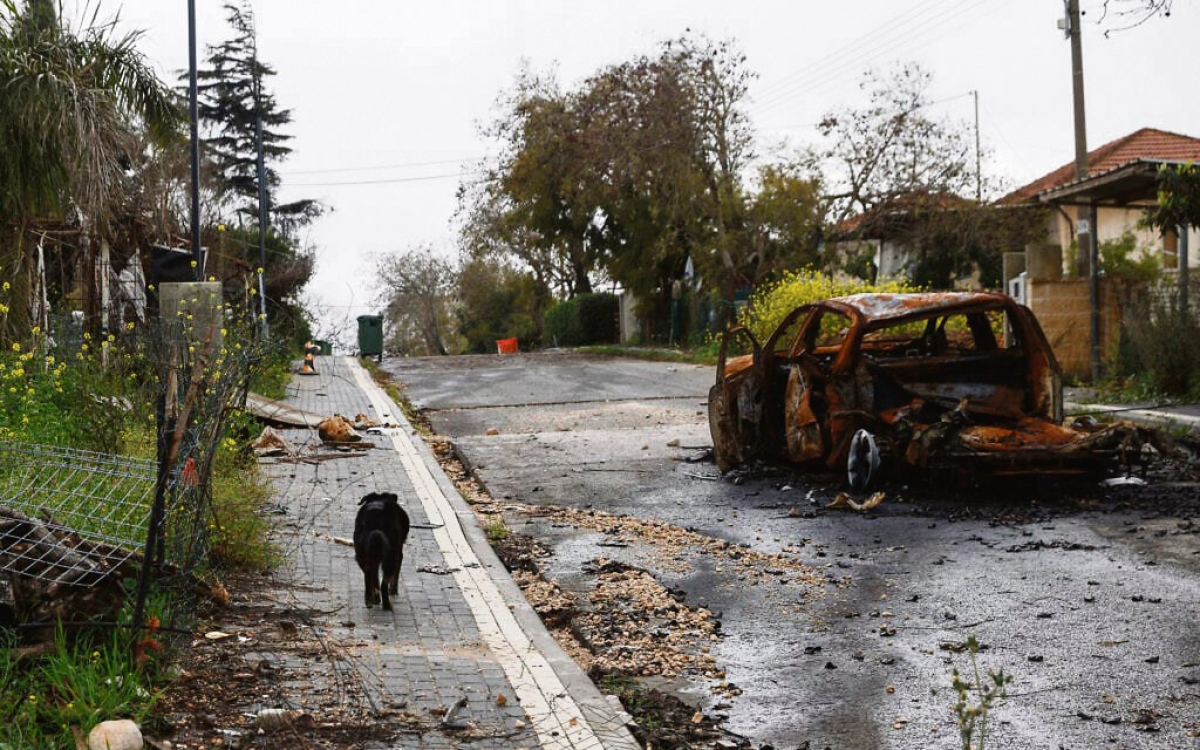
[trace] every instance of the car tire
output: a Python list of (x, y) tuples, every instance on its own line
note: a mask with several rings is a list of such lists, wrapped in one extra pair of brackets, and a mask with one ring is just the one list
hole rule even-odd
[(861, 429), (856, 432), (851, 441), (847, 461), (847, 477), (850, 488), (855, 491), (866, 491), (878, 477), (880, 462), (878, 445), (873, 435), (865, 429)]

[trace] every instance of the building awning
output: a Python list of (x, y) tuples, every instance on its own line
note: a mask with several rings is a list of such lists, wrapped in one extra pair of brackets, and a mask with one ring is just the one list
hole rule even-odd
[(1158, 169), (1167, 165), (1181, 165), (1185, 162), (1163, 160), (1141, 159), (1099, 174), (1039, 193), (1038, 197), (1041, 202), (1062, 206), (1078, 205), (1121, 206), (1136, 204), (1149, 204), (1157, 201), (1158, 189)]

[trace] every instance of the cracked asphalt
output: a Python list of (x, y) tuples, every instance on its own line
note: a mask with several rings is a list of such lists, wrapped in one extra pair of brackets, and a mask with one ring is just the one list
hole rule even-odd
[(711, 651), (741, 695), (715, 695), (709, 679), (678, 679), (664, 685), (760, 748), (959, 748), (950, 671), (971, 669), (961, 645), (972, 635), (983, 645), (977, 664), (1014, 676), (1007, 701), (993, 710), (989, 746), (1009, 748), (1179, 748), (1200, 746), (1200, 539), (1200, 483), (1194, 469), (1180, 467), (1152, 476), (1150, 487), (1103, 488), (1034, 483), (979, 490), (889, 486), (885, 502), (867, 515), (825, 507), (842, 488), (837, 477), (804, 475), (783, 467), (746, 475), (739, 485), (720, 477), (712, 461), (691, 463), (710, 442), (705, 413), (713, 368), (549, 352), (538, 354), (386, 360), (383, 366), (406, 385), (412, 402), (426, 411), (436, 432), (453, 438), (461, 454), (498, 500), (596, 510), (662, 521), (765, 552), (789, 554), (825, 573), (826, 585), (816, 596), (745, 576), (698, 554), (664, 555), (651, 544), (608, 545), (604, 533), (576, 529), (525, 514), (505, 514), (508, 525), (537, 538), (552, 551), (542, 571), (570, 591), (591, 586), (583, 564), (601, 556), (646, 569), (667, 586), (719, 614), (724, 636)]

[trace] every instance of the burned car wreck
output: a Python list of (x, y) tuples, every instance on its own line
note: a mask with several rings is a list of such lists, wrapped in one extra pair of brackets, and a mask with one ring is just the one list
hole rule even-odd
[[(757, 458), (848, 472), (851, 487), (863, 490), (884, 471), (933, 474), (952, 471), (960, 481), (999, 475), (1101, 475), (1141, 460), (1147, 444), (1166, 451), (1161, 434), (1126, 423), (1099, 424), (1086, 420), (1064, 426), (1060, 367), (1033, 313), (1006, 295), (990, 293), (915, 293), (911, 294), (861, 294), (804, 305), (790, 312), (761, 346), (744, 326), (729, 329), (722, 340), (715, 383), (709, 394), (709, 419), (717, 463), (722, 472)], [(733, 358), (730, 348), (740, 345), (752, 352)]]

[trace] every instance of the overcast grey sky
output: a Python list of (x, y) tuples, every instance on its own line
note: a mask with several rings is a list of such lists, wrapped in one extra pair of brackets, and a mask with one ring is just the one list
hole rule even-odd
[[(748, 108), (766, 156), (781, 138), (801, 146), (815, 138), (814, 124), (829, 108), (861, 102), (858, 82), (864, 69), (915, 60), (933, 73), (932, 114), (972, 120), (971, 90), (979, 90), (983, 146), (994, 152), (989, 169), (1017, 187), (1073, 159), (1070, 54), (1056, 21), (1064, 14), (1062, 0), (843, 0), (836, 2), (741, 0), (608, 0), (602, 3), (537, 0), (386, 2), (359, 0), (251, 0), (258, 19), (260, 56), (279, 72), (270, 83), (281, 106), (293, 109), (293, 155), (277, 168), (285, 181), (281, 198), (317, 197), (334, 209), (309, 230), (319, 261), (310, 293), (329, 321), (373, 311), (371, 254), (426, 242), (453, 253), (456, 174), (488, 151), (477, 127), (492, 118), (497, 93), (509, 86), (524, 59), (537, 71), (555, 66), (561, 82), (572, 86), (600, 67), (653, 49), (658, 42), (690, 30), (737, 40), (757, 75)], [(1176, 0), (1172, 15), (1105, 38), (1102, 31), (1123, 25), (1118, 19), (1098, 28), (1101, 0), (1084, 0), (1084, 53), (1089, 149), (1145, 126), (1200, 136), (1200, 98), (1196, 91), (1200, 10), (1194, 0)], [(123, 27), (146, 30), (142, 49), (166, 78), (186, 67), (187, 17), (185, 0), (101, 0), (104, 12), (120, 10)], [(200, 47), (228, 36), (220, 0), (197, 0)]]

